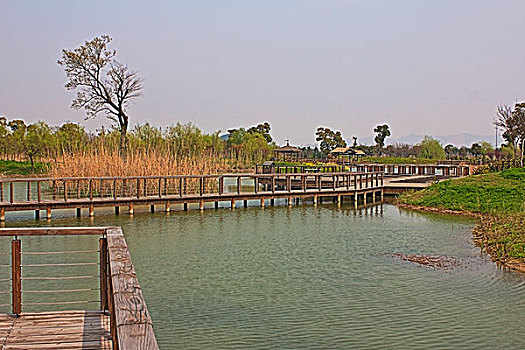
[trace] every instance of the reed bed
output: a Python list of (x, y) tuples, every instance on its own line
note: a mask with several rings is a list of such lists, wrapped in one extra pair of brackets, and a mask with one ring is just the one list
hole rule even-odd
[[(213, 152), (202, 152), (196, 155), (183, 156), (154, 151), (147, 152), (141, 151), (133, 151), (124, 159), (115, 153), (103, 150), (70, 155), (66, 154), (61, 158), (50, 163), (48, 176), (57, 178), (72, 177), (122, 177), (145, 176), (196, 175), (208, 175), (247, 170), (251, 166), (239, 167), (239, 162), (233, 162), (231, 158), (218, 156)], [(111, 197), (116, 193), (120, 196), (135, 196), (139, 193), (143, 196), (160, 192), (164, 195), (177, 194), (182, 190), (187, 194), (196, 194), (199, 190), (199, 179), (185, 179), (183, 185), (176, 179), (171, 179), (165, 182), (159, 183), (158, 179), (141, 179), (140, 183), (135, 180), (115, 182), (111, 180), (97, 181), (91, 181), (91, 193), (96, 197)], [(89, 180), (79, 180), (67, 189), (68, 195), (73, 198), (86, 196), (89, 191)], [(217, 181), (207, 181), (205, 185), (205, 192), (209, 193), (217, 190)], [(50, 183), (50, 187), (57, 193), (63, 195), (64, 190), (63, 183), (57, 182), (54, 184)]]

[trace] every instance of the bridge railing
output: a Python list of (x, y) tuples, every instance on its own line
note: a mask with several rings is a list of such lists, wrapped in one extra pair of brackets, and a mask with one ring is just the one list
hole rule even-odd
[(184, 197), (211, 195), (224, 196), (231, 194), (270, 192), (286, 192), (316, 190), (333, 190), (338, 188), (355, 189), (369, 188), (383, 186), (383, 172), (358, 173), (338, 172), (331, 173), (307, 173), (199, 175), (149, 176), (115, 177), (85, 177), (0, 179), (0, 204), (7, 206), (11, 204), (43, 204), (53, 202), (70, 203), (103, 200), (138, 200), (142, 199)]
[[(10, 253), (5, 247), (0, 252), (3, 258), (1, 267), (3, 271), (0, 275), (0, 294), (11, 297), (9, 301), (3, 297), (0, 310), (18, 315), (26, 311), (50, 311), (52, 307), (62, 311), (83, 308), (92, 310), (95, 306), (110, 314), (110, 328), (114, 349), (158, 349), (150, 317), (121, 228), (91, 227), (77, 227), (73, 228), (0, 228), (0, 238), (12, 237)], [(50, 251), (44, 251), (42, 247), (44, 240), (53, 240), (52, 236), (75, 236), (76, 247), (80, 236), (87, 236), (82, 249), (65, 249), (69, 244), (53, 243), (55, 247)], [(28, 250), (22, 250), (22, 240), (32, 236), (23, 243), (29, 246)], [(98, 236), (98, 244), (88, 238)]]
[(310, 166), (298, 165), (288, 165), (284, 166), (278, 165), (256, 165), (256, 173), (261, 174), (276, 174), (312, 173), (335, 172), (364, 173), (374, 173), (379, 172), (389, 176), (409, 176), (430, 175), (447, 176), (456, 177), (470, 175), (470, 169), (468, 165), (456, 164), (388, 164), (346, 163), (348, 164), (335, 166), (317, 165)]

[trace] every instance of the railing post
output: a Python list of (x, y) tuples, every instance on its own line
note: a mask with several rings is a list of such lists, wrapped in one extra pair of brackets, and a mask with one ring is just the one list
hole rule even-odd
[(141, 194), (140, 188), (141, 184), (141, 182), (139, 178), (136, 180), (137, 190), (137, 195), (136, 193), (137, 198), (140, 198)]
[(237, 178), (237, 194), (240, 194), (241, 181), (241, 177), (239, 175)]
[(56, 182), (54, 179), (52, 182), (52, 189), (53, 193), (52, 198), (55, 202), (56, 199), (57, 190), (56, 187)]
[(77, 180), (76, 182), (77, 198), (78, 199), (80, 199), (80, 180)]
[(100, 261), (100, 280), (101, 310), (108, 310), (108, 287), (107, 285), (108, 281), (108, 276), (107, 272), (108, 264), (107, 239), (104, 237), (99, 239)]
[(12, 313), (18, 315), (22, 312), (21, 282), (21, 241), (15, 238), (12, 242)]
[(275, 175), (272, 175), (272, 193), (275, 193)]
[(28, 181), (27, 184), (27, 201), (31, 201), (31, 181)]
[(162, 179), (163, 178), (159, 177), (158, 182), (158, 195), (160, 199), (162, 196)]
[(93, 180), (91, 179), (89, 179), (89, 196), (90, 200), (93, 200)]
[(4, 188), (3, 184), (5, 183), (1, 182), (0, 183), (0, 201), (3, 202), (4, 200), (4, 191), (3, 186)]
[(113, 184), (113, 191), (114, 199), (117, 199), (117, 181), (118, 180), (114, 179)]
[(254, 179), (254, 191), (256, 195), (258, 192), (259, 183), (259, 179), (258, 176), (255, 176)]
[(204, 192), (204, 176), (201, 176), (200, 179), (200, 196), (203, 196)]
[(221, 175), (219, 178), (219, 195), (222, 195), (224, 191), (224, 179)]
[(143, 180), (143, 196), (146, 197), (148, 196), (147, 185), (147, 180), (145, 177)]
[(13, 203), (14, 201), (14, 186), (13, 182), (10, 182), (10, 203)]
[(67, 192), (67, 181), (65, 180), (63, 181), (64, 187), (64, 202), (67, 202), (68, 201)]
[(37, 181), (37, 199), (40, 204), (41, 201), (41, 181)]
[(179, 196), (182, 197), (183, 195), (183, 181), (182, 177), (180, 178), (179, 179)]
[(122, 197), (126, 197), (127, 182), (125, 178), (124, 178), (122, 182)]

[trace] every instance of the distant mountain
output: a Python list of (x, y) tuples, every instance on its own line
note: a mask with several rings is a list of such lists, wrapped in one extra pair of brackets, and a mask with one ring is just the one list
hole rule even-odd
[[(494, 136), (482, 135), (471, 134), (467, 133), (462, 133), (458, 134), (439, 136), (429, 135), (441, 141), (444, 146), (448, 144), (452, 144), (456, 146), (470, 146), (474, 143), (480, 141), (485, 141), (490, 143), (494, 146)], [(413, 145), (419, 143), (423, 139), (425, 135), (419, 134), (411, 134), (398, 138), (387, 137), (386, 144), (403, 143)], [(358, 139), (358, 143), (361, 144), (370, 145), (375, 144), (374, 137), (365, 137), (367, 138)]]

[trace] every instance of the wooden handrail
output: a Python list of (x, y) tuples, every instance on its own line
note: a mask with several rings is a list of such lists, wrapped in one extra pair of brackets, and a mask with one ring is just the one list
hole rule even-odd
[(104, 235), (109, 227), (38, 227), (36, 228), (0, 228), (0, 236), (40, 236), (63, 235)]
[(133, 264), (121, 228), (111, 228), (106, 231), (107, 235), (107, 246), (109, 259), (109, 267), (108, 271), (109, 279), (109, 287), (108, 291), (109, 295), (111, 308), (112, 330), (114, 334), (114, 349), (158, 349), (158, 347), (153, 330), (151, 318), (147, 308), (143, 294), (137, 279)]

